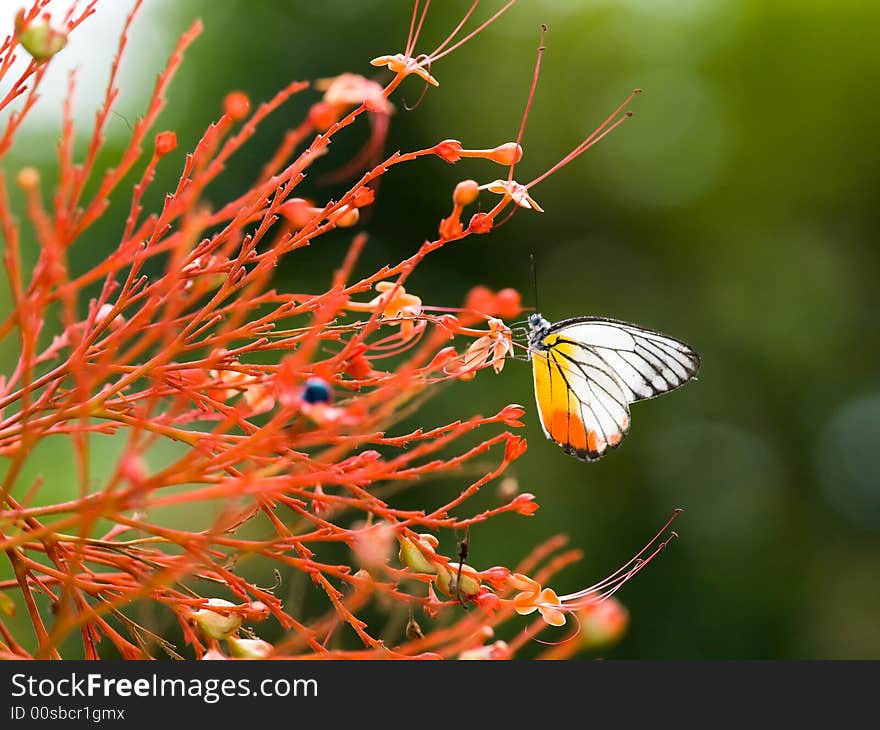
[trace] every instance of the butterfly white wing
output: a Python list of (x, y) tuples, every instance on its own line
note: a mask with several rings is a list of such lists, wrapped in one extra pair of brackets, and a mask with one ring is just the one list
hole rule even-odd
[(657, 332), (615, 320), (595, 318), (579, 318), (559, 322), (550, 328), (539, 351), (533, 352), (535, 386), (542, 426), (547, 436), (556, 441), (569, 453), (587, 461), (598, 459), (611, 447), (619, 446), (630, 427), (629, 403), (654, 397), (677, 387), (693, 377), (699, 369), (699, 356), (686, 344)]
[(595, 318), (580, 318), (559, 322), (552, 326), (548, 335), (556, 335), (562, 340), (584, 348), (603, 362), (608, 372), (616, 376), (629, 391), (628, 403), (655, 397), (680, 386), (695, 376), (700, 368), (700, 357), (687, 344), (661, 333), (616, 320)]

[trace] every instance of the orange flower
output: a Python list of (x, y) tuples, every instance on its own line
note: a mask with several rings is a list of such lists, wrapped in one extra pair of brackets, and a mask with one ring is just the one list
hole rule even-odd
[(314, 84), (315, 88), (324, 92), (323, 101), (337, 108), (353, 106), (364, 104), (369, 111), (386, 114), (390, 114), (393, 110), (393, 106), (384, 95), (383, 86), (360, 75), (351, 73), (344, 73), (339, 76), (317, 80)]
[(537, 610), (548, 625), (560, 627), (566, 623), (565, 613), (560, 609), (561, 604), (555, 591), (548, 588), (543, 589), (536, 581), (522, 574), (512, 574), (508, 584), (521, 591), (513, 599), (513, 604), (517, 613), (521, 615), (528, 615)]
[(379, 312), (381, 317), (388, 319), (403, 319), (401, 326), (401, 334), (407, 335), (413, 330), (413, 319), (417, 318), (422, 312), (422, 301), (419, 297), (407, 292), (403, 286), (389, 281), (384, 281), (376, 283), (375, 288), (381, 294), (366, 303), (349, 302), (346, 308), (355, 311)]
[(544, 212), (543, 208), (531, 197), (526, 186), (512, 180), (508, 181), (499, 179), (480, 187), (498, 194), (501, 194), (510, 199), (517, 205), (524, 208), (534, 210), (538, 212)]
[(450, 371), (464, 373), (472, 371), (483, 364), (491, 364), (496, 373), (500, 373), (503, 368), (507, 355), (512, 353), (513, 348), (510, 329), (501, 320), (493, 318), (488, 320), (489, 332), (475, 340), (468, 348), (462, 359), (460, 369)]
[(370, 63), (374, 66), (386, 66), (393, 72), (404, 76), (415, 74), (429, 84), (435, 86), (439, 86), (437, 80), (417, 61), (402, 54), (397, 54), (380, 56), (373, 59)]

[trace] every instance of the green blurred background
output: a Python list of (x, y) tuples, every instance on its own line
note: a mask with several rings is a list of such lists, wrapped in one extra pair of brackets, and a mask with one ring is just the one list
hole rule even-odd
[[(532, 519), (502, 518), (472, 533), (471, 560), (478, 566), (515, 563), (535, 542), (564, 531), (586, 559), (553, 582), (562, 593), (599, 580), (631, 556), (678, 506), (686, 509), (676, 525), (682, 538), (618, 594), (633, 614), (629, 635), (609, 656), (623, 658), (811, 658), (880, 656), (880, 396), (876, 236), (880, 105), (874, 97), (880, 62), (874, 37), (880, 8), (868, 2), (671, 0), (520, 1), (500, 22), (432, 69), (440, 83), (413, 113), (402, 110), (401, 97), (414, 103), (422, 87), (409, 81), (396, 98), (388, 149), (415, 149), (451, 136), (471, 147), (490, 147), (515, 137), (532, 70), (540, 22), (548, 24), (547, 50), (518, 173), (527, 180), (550, 166), (596, 126), (635, 87), (643, 88), (629, 123), (532, 192), (547, 213), (522, 212), (496, 232), (444, 249), (416, 272), (407, 286), (431, 304), (457, 305), (473, 285), (514, 286), (530, 299), (528, 255), (537, 256), (541, 310), (551, 320), (586, 314), (621, 318), (679, 336), (702, 353), (701, 379), (660, 400), (633, 406), (634, 429), (623, 448), (595, 464), (581, 464), (544, 439), (536, 420), (529, 367), (519, 362), (448, 389), (419, 415), (419, 425), (436, 425), (515, 402), (526, 404), (529, 450), (513, 469), (523, 491), (535, 492), (542, 507)], [(159, 128), (176, 128), (182, 149), (190, 149), (232, 88), (264, 100), (289, 81), (353, 72), (370, 75), (373, 56), (403, 50), (411, 5), (401, 1), (188, 0), (156, 3), (135, 34), (120, 118), (113, 119), (107, 161), (113, 159), (176, 35), (196, 16), (206, 25), (175, 86)], [(454, 183), (469, 176), (487, 183), (502, 171), (480, 160), (452, 166), (428, 158), (388, 174), (366, 228), (371, 236), (359, 273), (410, 255), (447, 212)], [(319, 95), (309, 90), (275, 116), (209, 194), (218, 202), (244, 189), (284, 132)], [(350, 237), (340, 236), (297, 255), (281, 273), (280, 286), (313, 291), (325, 286)], [(453, 27), (469, 2), (445, 0), (432, 7), (419, 50), (428, 50)], [(58, 105), (29, 145), (20, 142), (9, 167), (53, 153)], [(341, 135), (323, 169), (333, 169), (365, 140), (365, 127)], [(403, 499), (418, 505), (462, 485), (419, 486)], [(125, 209), (118, 205), (96, 234), (117, 235)], [(83, 76), (84, 86), (104, 89), (106, 61)], [(319, 200), (335, 193), (309, 179), (302, 191)], [(110, 32), (91, 51), (113, 53)], [(149, 202), (175, 180), (170, 170)], [(489, 489), (484, 504), (498, 503)]]

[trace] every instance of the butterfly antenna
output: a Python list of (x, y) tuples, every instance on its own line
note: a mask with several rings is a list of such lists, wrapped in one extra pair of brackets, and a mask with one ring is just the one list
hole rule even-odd
[(535, 254), (531, 253), (530, 256), (530, 266), (532, 282), (533, 295), (535, 308), (535, 312), (539, 312), (538, 299), (536, 264)]

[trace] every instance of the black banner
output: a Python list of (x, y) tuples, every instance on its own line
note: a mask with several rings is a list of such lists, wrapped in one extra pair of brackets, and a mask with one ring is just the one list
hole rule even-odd
[(707, 726), (735, 721), (763, 724), (768, 711), (782, 712), (788, 724), (800, 719), (815, 722), (824, 716), (836, 723), (873, 716), (870, 706), (880, 673), (877, 662), (617, 662), (611, 661), (531, 662), (289, 662), (239, 661), (167, 662), (21, 662), (0, 662), (0, 728), (26, 727), (35, 723), (61, 723), (66, 727), (106, 724), (135, 727), (196, 719), (213, 727), (296, 727), (313, 718), (324, 723), (361, 722), (398, 724), (432, 717), (456, 727), (472, 725), (476, 721), (511, 721), (518, 728), (530, 717), (554, 724), (575, 720), (582, 725), (633, 718), (664, 723), (692, 717)]

